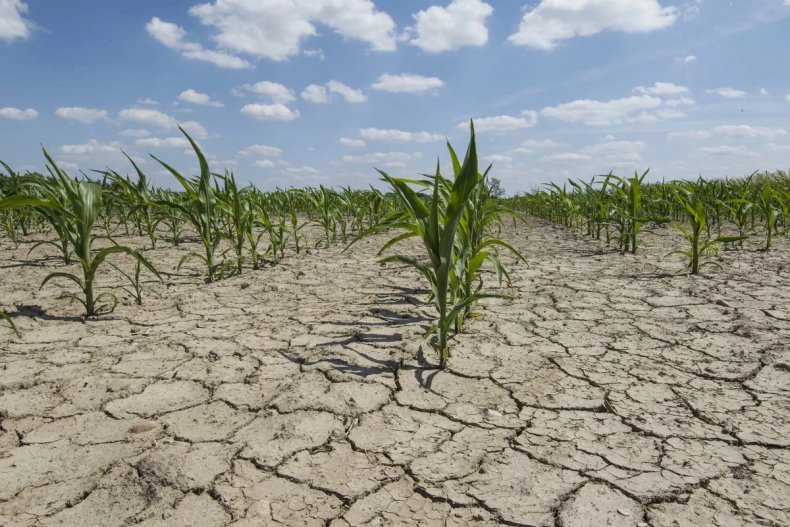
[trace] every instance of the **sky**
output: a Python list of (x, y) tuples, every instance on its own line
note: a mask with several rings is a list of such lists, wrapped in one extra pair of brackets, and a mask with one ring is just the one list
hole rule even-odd
[(108, 167), (125, 174), (133, 171), (122, 152), (129, 154), (158, 185), (174, 187), (175, 182), (149, 154), (153, 154), (190, 176), (198, 171), (196, 158), (178, 129), (179, 124), (201, 145), (214, 172), (233, 171), (237, 178), (265, 190), (293, 186), (382, 186), (376, 168), (404, 178), (434, 171), (438, 158), (447, 176), (450, 168), (445, 141), (463, 152), (469, 137), (469, 119), (474, 119), (480, 156), (509, 193), (533, 190), (546, 182), (589, 177), (611, 171), (624, 176), (650, 169), (650, 179), (739, 177), (757, 170), (790, 169), (790, 0), (214, 0), (203, 3), (195, 0), (0, 0), (0, 158), (19, 171), (44, 169), (42, 146), (72, 175)]

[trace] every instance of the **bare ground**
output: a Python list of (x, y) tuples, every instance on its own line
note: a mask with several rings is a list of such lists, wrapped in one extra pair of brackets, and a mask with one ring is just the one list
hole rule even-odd
[[(755, 251), (757, 243), (722, 255), (723, 272), (711, 267), (704, 278), (673, 275), (681, 264), (676, 257), (663, 258), (680, 240), (667, 229), (646, 234), (643, 254), (622, 256), (567, 231), (536, 221), (531, 229), (510, 229), (506, 234), (529, 258), (531, 267), (513, 266), (516, 299), (485, 301), (485, 316), (470, 321), (445, 372), (429, 368), (435, 357), (421, 338), (431, 314), (419, 276), (409, 269), (376, 264), (375, 251), (382, 239), (368, 239), (345, 253), (330, 248), (211, 285), (203, 285), (196, 274), (172, 275), (139, 307), (126, 300), (114, 313), (84, 322), (57, 285), (37, 286), (47, 273), (64, 267), (44, 250), (25, 258), (32, 242), (0, 249), (0, 299), (24, 334), (19, 339), (0, 323), (0, 526), (155, 526), (362, 525), (719, 526), (790, 525), (790, 248), (786, 237), (769, 253)], [(170, 270), (187, 248), (166, 247), (145, 253), (162, 269)], [(120, 283), (119, 274), (105, 269), (99, 284)]]

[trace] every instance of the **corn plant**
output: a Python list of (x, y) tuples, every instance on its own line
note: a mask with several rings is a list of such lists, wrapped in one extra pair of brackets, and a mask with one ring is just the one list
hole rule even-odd
[(685, 224), (678, 223), (674, 226), (681, 232), (687, 243), (687, 248), (670, 252), (669, 254), (679, 254), (685, 257), (688, 263), (687, 267), (691, 275), (697, 275), (702, 267), (709, 265), (714, 265), (721, 268), (719, 263), (711, 261), (701, 261), (701, 258), (720, 243), (728, 243), (743, 240), (742, 236), (721, 237), (713, 238), (706, 237), (704, 233), (707, 223), (704, 196), (701, 191), (705, 184), (699, 182), (683, 182), (675, 185), (673, 194), (675, 202), (685, 213)]
[(189, 141), (199, 161), (200, 175), (193, 179), (187, 179), (171, 166), (152, 155), (152, 157), (174, 176), (186, 192), (183, 201), (172, 197), (158, 202), (158, 204), (178, 211), (191, 223), (201, 240), (204, 253), (191, 252), (183, 256), (178, 263), (177, 270), (181, 268), (186, 261), (192, 258), (197, 258), (205, 264), (207, 271), (207, 280), (210, 284), (222, 276), (222, 262), (217, 262), (216, 252), (221, 239), (218, 222), (217, 199), (217, 192), (212, 183), (212, 176), (206, 160), (199, 147), (183, 128), (178, 128)]
[(109, 264), (124, 277), (130, 283), (130, 289), (122, 285), (121, 289), (128, 293), (135, 301), (137, 305), (142, 305), (143, 301), (142, 295), (144, 288), (140, 280), (142, 268), (141, 261), (136, 259), (134, 271), (131, 274), (124, 271), (119, 267), (111, 263)]
[(101, 172), (105, 177), (117, 185), (124, 199), (124, 204), (131, 205), (130, 212), (136, 224), (138, 235), (145, 235), (149, 238), (152, 248), (156, 249), (156, 231), (161, 219), (157, 218), (154, 210), (155, 206), (153, 195), (146, 176), (131, 157), (124, 153), (137, 173), (138, 179), (135, 184), (127, 177), (123, 177), (113, 170), (109, 170)]
[(776, 234), (778, 221), (781, 216), (781, 210), (778, 205), (779, 197), (773, 190), (770, 177), (766, 177), (763, 181), (762, 189), (757, 196), (754, 205), (761, 212), (764, 219), (764, 227), (766, 239), (764, 249), (766, 251), (770, 250), (774, 234)]
[[(519, 215), (493, 198), (487, 176), (490, 166), (482, 176), (482, 182), (473, 189), (469, 196), (468, 202), (457, 229), (455, 271), (451, 274), (454, 300), (465, 302), (463, 309), (459, 311), (454, 323), (456, 332), (462, 332), (464, 321), (471, 316), (480, 314), (473, 311), (483, 286), (482, 271), (483, 266), (487, 261), (492, 264), (500, 285), (505, 280), (511, 285), (510, 275), (500, 261), (499, 249), (504, 249), (526, 264), (526, 259), (511, 245), (495, 236), (501, 229), (504, 216), (509, 216), (516, 220), (524, 220)], [(452, 146), (447, 144), (454, 170), (454, 181), (458, 179), (463, 168)], [(452, 189), (449, 181), (442, 178), (443, 196), (448, 198)]]
[(10, 327), (13, 332), (18, 336), (16, 337), (21, 337), (21, 334), (16, 326), (8, 314), (4, 311), (0, 309), (0, 319), (4, 320)]
[(106, 258), (113, 254), (123, 253), (133, 257), (159, 278), (159, 274), (154, 268), (140, 253), (126, 246), (115, 245), (94, 251), (92, 244), (94, 239), (92, 230), (102, 207), (102, 194), (100, 184), (72, 179), (60, 169), (48, 153), (44, 150), (51, 176), (42, 190), (43, 197), (21, 194), (0, 200), (0, 209), (21, 209), (32, 207), (45, 212), (53, 218), (57, 218), (57, 225), (65, 226), (64, 231), (70, 246), (81, 267), (82, 277), (66, 272), (54, 272), (47, 275), (41, 283), (41, 288), (52, 279), (64, 279), (74, 282), (80, 289), (82, 296), (71, 294), (72, 298), (80, 302), (84, 307), (88, 317), (99, 314), (99, 302), (111, 301), (109, 312), (117, 305), (117, 299), (113, 293), (107, 291), (95, 296), (94, 285), (97, 271)]
[(473, 124), (471, 126), (471, 137), (464, 161), (457, 171), (453, 182), (445, 192), (438, 162), (435, 175), (417, 183), (424, 187), (432, 187), (432, 193), (427, 206), (422, 197), (410, 186), (415, 180), (393, 177), (379, 170), (383, 180), (389, 184), (403, 211), (392, 215), (380, 224), (360, 234), (357, 239), (382, 230), (395, 229), (404, 231), (391, 239), (382, 246), (380, 253), (406, 239), (420, 238), (427, 261), (414, 256), (398, 254), (385, 257), (380, 261), (401, 263), (413, 267), (425, 277), (431, 288), (431, 298), (438, 315), (438, 321), (429, 329), (428, 334), (434, 336), (430, 344), (439, 356), (439, 366), (444, 368), (450, 356), (449, 341), (450, 332), (458, 317), (465, 307), (488, 295), (477, 293), (465, 298), (453, 297), (453, 283), (458, 280), (456, 273), (458, 257), (457, 244), (457, 233), (470, 199), (478, 186), (484, 184), (484, 178), (478, 171), (478, 162)]

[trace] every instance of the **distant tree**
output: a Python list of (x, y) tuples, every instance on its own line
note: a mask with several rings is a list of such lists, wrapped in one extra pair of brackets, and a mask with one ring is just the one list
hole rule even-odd
[(496, 178), (490, 178), (490, 181), (489, 185), (491, 196), (495, 198), (501, 198), (505, 196), (505, 191), (502, 187), (500, 180)]

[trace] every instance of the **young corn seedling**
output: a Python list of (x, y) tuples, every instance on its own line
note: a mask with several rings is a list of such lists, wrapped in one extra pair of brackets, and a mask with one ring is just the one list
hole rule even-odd
[[(457, 230), (455, 272), (451, 275), (453, 279), (453, 299), (466, 304), (455, 319), (455, 329), (459, 334), (463, 329), (463, 323), (468, 317), (481, 315), (473, 310), (479, 298), (493, 296), (479, 294), (483, 286), (482, 271), (483, 265), (487, 262), (493, 265), (500, 287), (505, 279), (511, 285), (509, 274), (501, 262), (499, 250), (504, 249), (526, 264), (526, 259), (511, 245), (495, 236), (495, 231), (500, 231), (503, 223), (503, 216), (510, 216), (515, 220), (524, 220), (519, 215), (493, 198), (487, 176), (490, 166), (483, 175), (481, 184), (477, 185), (470, 194), (467, 205)], [(454, 180), (457, 180), (463, 168), (454, 150), (448, 142), (448, 147), (454, 170)], [(450, 182), (442, 178), (442, 182), (444, 189), (443, 196), (448, 196), (451, 191)]]
[(8, 314), (4, 311), (0, 309), (0, 319), (5, 321), (16, 335), (16, 336), (21, 338), (21, 334), (17, 327), (12, 320)]
[(136, 184), (112, 170), (101, 172), (105, 177), (117, 185), (126, 204), (131, 205), (130, 213), (133, 217), (136, 224), (139, 236), (145, 235), (149, 238), (152, 248), (156, 249), (156, 231), (161, 219), (156, 217), (154, 210), (155, 206), (154, 199), (147, 178), (132, 158), (124, 152), (124, 154), (130, 162), (138, 175), (138, 180)]
[(721, 243), (728, 243), (743, 240), (742, 236), (707, 238), (704, 233), (707, 224), (704, 196), (700, 192), (701, 186), (700, 182), (685, 182), (676, 184), (673, 192), (675, 202), (685, 214), (685, 225), (680, 223), (675, 224), (676, 228), (682, 233), (688, 245), (687, 249), (673, 251), (668, 254), (679, 254), (684, 256), (688, 263), (687, 268), (692, 275), (697, 275), (702, 267), (709, 265), (714, 265), (721, 268), (720, 264), (711, 261), (701, 262), (702, 256)]
[[(124, 277), (125, 277), (130, 284), (130, 288), (122, 287), (122, 289), (130, 295), (135, 301), (137, 305), (142, 305), (143, 300), (142, 295), (145, 288), (143, 286), (140, 279), (142, 268), (141, 262), (136, 259), (134, 272), (130, 274), (124, 271), (119, 267), (111, 263), (109, 264)], [(159, 277), (159, 278), (161, 282), (161, 277)]]
[(217, 193), (212, 184), (212, 176), (205, 158), (198, 146), (182, 127), (178, 129), (186, 136), (198, 158), (200, 169), (200, 174), (197, 178), (189, 180), (183, 176), (171, 166), (152, 155), (152, 157), (173, 175), (183, 187), (185, 194), (182, 203), (177, 197), (158, 202), (158, 204), (177, 210), (190, 222), (200, 238), (203, 245), (204, 253), (191, 252), (182, 257), (175, 269), (179, 270), (186, 261), (192, 258), (197, 258), (205, 264), (207, 271), (207, 280), (210, 284), (222, 276), (222, 262), (217, 262), (216, 252), (221, 239), (219, 228), (217, 206)]
[[(72, 179), (60, 169), (45, 149), (44, 154), (49, 164), (47, 168), (52, 175), (42, 193), (44, 197), (29, 195), (18, 195), (0, 200), (0, 209), (20, 209), (31, 207), (44, 211), (53, 218), (58, 218), (57, 224), (68, 226), (65, 232), (70, 246), (81, 267), (82, 276), (64, 272), (54, 272), (45, 277), (41, 284), (41, 288), (52, 279), (64, 279), (74, 282), (81, 290), (82, 296), (70, 295), (79, 302), (84, 306), (88, 318), (99, 314), (99, 304), (104, 301), (111, 302), (109, 312), (117, 305), (117, 298), (110, 291), (95, 295), (94, 286), (97, 271), (106, 258), (113, 254), (123, 253), (133, 257), (159, 278), (159, 274), (154, 268), (140, 253), (126, 246), (115, 245), (94, 251), (92, 230), (102, 207), (102, 194), (100, 184), (88, 181), (80, 181)], [(51, 193), (56, 187), (58, 192)]]
[(435, 176), (420, 184), (424, 187), (433, 186), (432, 194), (428, 205), (410, 186), (413, 180), (393, 177), (379, 170), (383, 178), (391, 187), (403, 211), (391, 216), (380, 224), (360, 234), (355, 241), (367, 235), (389, 229), (397, 229), (405, 231), (391, 239), (381, 248), (380, 253), (405, 239), (418, 238), (422, 243), (426, 260), (414, 256), (398, 254), (385, 257), (381, 262), (397, 262), (413, 267), (425, 277), (431, 287), (431, 297), (439, 319), (428, 333), (434, 335), (431, 344), (439, 357), (439, 366), (444, 369), (450, 356), (449, 337), (451, 329), (464, 308), (485, 295), (476, 294), (466, 298), (453, 298), (453, 281), (458, 279), (455, 275), (458, 256), (457, 252), (456, 235), (471, 195), (479, 185), (483, 185), (483, 177), (478, 171), (478, 162), (473, 124), (471, 126), (471, 137), (465, 159), (449, 189), (443, 197), (443, 185), (438, 163)]

